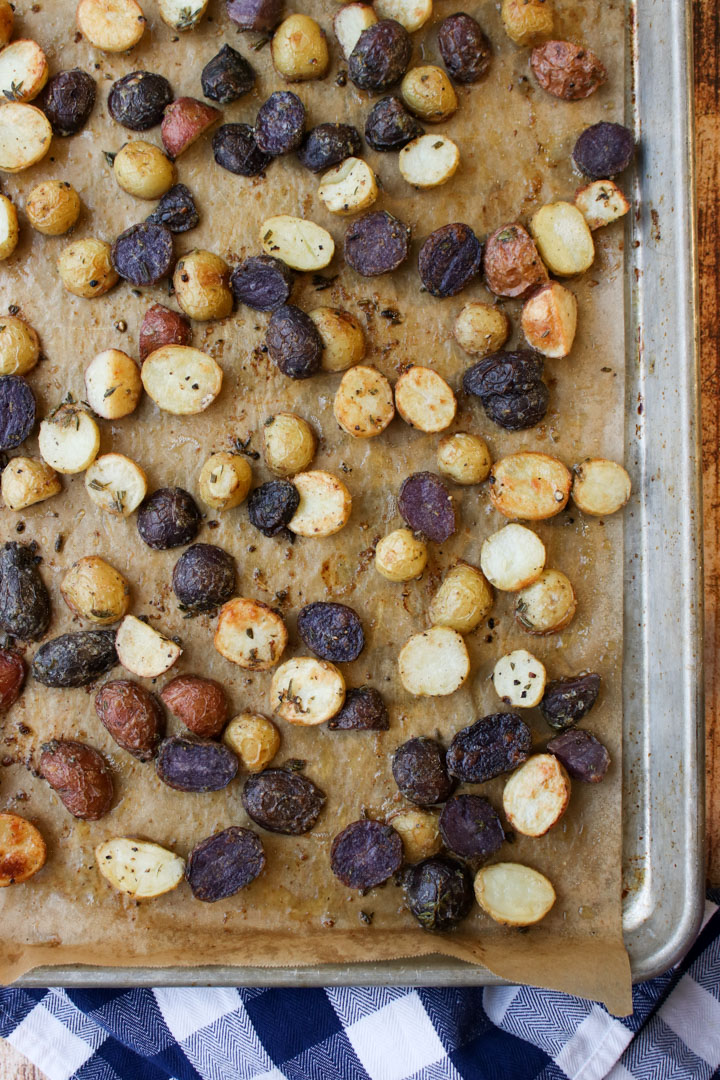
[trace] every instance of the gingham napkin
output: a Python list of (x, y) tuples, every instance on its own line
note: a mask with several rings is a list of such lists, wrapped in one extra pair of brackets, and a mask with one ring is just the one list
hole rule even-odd
[(720, 1080), (720, 892), (709, 895), (703, 929), (684, 961), (665, 975), (634, 989), (634, 1016), (621, 1020), (611, 1017), (600, 1005), (561, 994), (519, 987), (476, 989), (345, 988), (327, 989), (179, 989), (83, 991), (8, 989), (0, 992), (0, 1033), (52, 1080), (296, 1080), (616, 1080)]

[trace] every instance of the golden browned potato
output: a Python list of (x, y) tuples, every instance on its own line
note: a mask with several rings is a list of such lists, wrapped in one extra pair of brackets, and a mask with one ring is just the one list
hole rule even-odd
[(423, 65), (409, 70), (402, 81), (400, 90), (402, 98), (409, 110), (418, 117), (429, 122), (439, 122), (447, 119), (458, 109), (458, 99), (452, 84), (444, 71), (439, 67), (432, 65)]
[(258, 671), (266, 670), (277, 664), (287, 644), (288, 636), (284, 622), (280, 615), (263, 602), (243, 597), (237, 597), (227, 602), (220, 610), (214, 641), (216, 650), (229, 661), (243, 668)]
[(333, 372), (343, 371), (362, 360), (365, 353), (365, 340), (362, 327), (358, 319), (349, 312), (341, 309), (326, 307), (321, 307), (308, 312), (320, 335), (324, 347), (321, 359), (321, 366), (324, 371)]
[(0, 375), (16, 374), (23, 375), (32, 369), (38, 361), (40, 353), (40, 345), (37, 333), (31, 326), (22, 319), (15, 316), (7, 315), (0, 318)]
[(469, 633), (479, 625), (491, 612), (494, 601), (493, 590), (482, 572), (469, 564), (461, 562), (448, 571), (431, 602), (428, 613), (431, 622), (436, 625), (447, 626), (461, 633)]
[(438, 468), (441, 473), (460, 485), (470, 485), (480, 483), (488, 477), (492, 463), (489, 449), (484, 439), (478, 435), (462, 432), (458, 432), (442, 438), (438, 444), (437, 457)]
[(420, 576), (426, 566), (428, 555), (427, 545), (407, 528), (402, 528), (393, 531), (378, 542), (375, 552), (375, 567), (380, 574), (391, 581), (401, 582)]
[(42, 868), (46, 860), (46, 844), (39, 830), (31, 823), (21, 816), (8, 812), (1, 812), (0, 817), (0, 888), (22, 883), (30, 878)]
[(0, 0), (0, 47), (4, 47), (11, 40), (14, 21), (14, 10), (10, 0)]
[(522, 46), (533, 45), (539, 41), (550, 36), (552, 32), (554, 19), (553, 6), (553, 0), (503, 0), (501, 11), (502, 20), (508, 36), (517, 44)]
[(345, 697), (345, 680), (339, 669), (329, 662), (307, 657), (297, 657), (282, 664), (274, 674), (271, 685), (271, 702), (273, 710), (287, 722), (304, 726), (314, 726), (332, 718), (342, 707)]
[(293, 517), (288, 524), (288, 528), (298, 535), (308, 537), (333, 535), (341, 530), (350, 518), (352, 507), (352, 498), (345, 484), (335, 476), (325, 471), (317, 470), (296, 474), (293, 481), (300, 496), (300, 503)]
[(324, 32), (315, 20), (304, 14), (294, 14), (286, 18), (275, 31), (271, 44), (272, 61), (277, 71), (285, 80), (290, 82), (320, 79), (326, 74), (329, 64), (329, 52)]
[(568, 41), (550, 40), (534, 48), (531, 54), (530, 65), (539, 85), (549, 93), (556, 97), (572, 101), (586, 98), (595, 92), (607, 79), (606, 69), (597, 56), (585, 47)]
[(151, 200), (158, 199), (170, 189), (176, 178), (176, 170), (172, 161), (155, 145), (144, 140), (138, 139), (126, 143), (116, 155), (113, 164), (113, 172), (118, 185), (128, 193), (139, 198)]
[(45, 114), (35, 106), (20, 102), (9, 102), (0, 106), (0, 171), (12, 173), (19, 172), (40, 161), (47, 153), (50, 147), (52, 136), (52, 128)]
[(587, 459), (576, 466), (571, 497), (580, 510), (591, 515), (604, 516), (614, 513), (626, 505), (631, 494), (631, 479), (622, 465), (607, 459), (595, 458)]
[(218, 452), (210, 456), (202, 466), (198, 483), (200, 496), (203, 501), (214, 510), (223, 511), (239, 506), (246, 498), (252, 482), (252, 470), (247, 460), (239, 455), (226, 452)]
[(242, 765), (248, 772), (255, 773), (262, 772), (271, 762), (279, 750), (281, 740), (279, 731), (273, 722), (262, 715), (249, 713), (243, 713), (231, 719), (223, 734), (223, 741), (238, 757)]
[(267, 467), (281, 477), (291, 476), (306, 469), (315, 455), (317, 444), (317, 438), (314, 431), (308, 422), (294, 413), (280, 412), (268, 418), (265, 422), (263, 429), (264, 456)]
[(138, 405), (142, 392), (142, 383), (139, 365), (129, 356), (118, 349), (108, 349), (96, 355), (85, 371), (86, 400), (97, 416), (110, 420), (122, 418), (131, 414)]
[(113, 52), (124, 52), (136, 45), (144, 33), (146, 22), (142, 9), (134, 0), (79, 0), (76, 16), (79, 29), (91, 44), (102, 51)]
[(630, 204), (626, 197), (613, 181), (609, 180), (597, 180), (577, 190), (575, 196), (574, 203), (581, 212), (591, 230), (609, 225), (629, 212)]
[(454, 393), (446, 381), (433, 369), (419, 365), (414, 365), (400, 376), (395, 386), (395, 402), (401, 418), (412, 427), (427, 433), (436, 433), (447, 428), (454, 419), (457, 405)]
[(356, 365), (345, 372), (336, 393), (333, 407), (335, 418), (342, 429), (355, 438), (369, 438), (379, 435), (393, 419), (395, 412), (392, 387), (386, 377), (374, 367), (362, 365)]
[(523, 451), (500, 459), (494, 463), (490, 476), (490, 499), (496, 509), (506, 517), (532, 521), (542, 520), (553, 517), (564, 509), (569, 497), (572, 480), (571, 473), (564, 464), (554, 457), (541, 453)]
[(62, 489), (59, 479), (55, 471), (43, 461), (21, 456), (11, 459), (1, 475), (0, 492), (6, 507), (11, 510), (20, 510), (58, 494)]
[(572, 584), (563, 572), (552, 569), (545, 569), (537, 579), (518, 593), (515, 609), (516, 619), (525, 630), (534, 635), (542, 636), (563, 630), (573, 619), (577, 606), (576, 596)]
[(573, 293), (558, 282), (552, 282), (541, 287), (526, 300), (523, 308), (521, 320), (522, 329), (527, 341), (534, 349), (551, 358), (561, 358), (569, 355), (574, 340), (577, 322), (577, 302)]
[(182, 309), (193, 319), (200, 321), (225, 318), (231, 313), (233, 304), (233, 295), (229, 285), (230, 269), (228, 265), (220, 256), (208, 251), (195, 249), (178, 261), (173, 278), (176, 298)]
[(437, 853), (441, 847), (441, 841), (438, 824), (438, 815), (430, 811), (413, 807), (408, 807), (397, 812), (388, 819), (388, 823), (399, 833), (403, 842), (404, 859), (406, 863), (413, 864), (421, 861)]
[(532, 217), (530, 227), (543, 261), (552, 272), (561, 276), (569, 276), (581, 273), (588, 269), (594, 261), (594, 244), (590, 230), (581, 211), (573, 204), (562, 200), (542, 207)]
[(104, 295), (120, 280), (111, 262), (111, 248), (109, 244), (95, 238), (89, 237), (74, 241), (65, 247), (58, 258), (57, 264), (60, 277), (65, 288), (75, 295), (85, 298), (94, 298)]
[(19, 237), (19, 227), (16, 209), (12, 202), (4, 195), (0, 195), (0, 262), (12, 255), (17, 245)]
[(453, 329), (456, 341), (465, 352), (474, 356), (483, 357), (501, 349), (509, 337), (510, 331), (510, 323), (506, 314), (497, 307), (476, 300), (465, 305), (456, 318)]
[(120, 620), (128, 612), (130, 601), (130, 586), (125, 577), (102, 557), (93, 555), (82, 558), (74, 563), (66, 573), (60, 587), (64, 600), (72, 611), (93, 623), (99, 625), (109, 625)]
[(570, 780), (559, 760), (552, 754), (534, 754), (518, 768), (507, 781), (503, 793), (503, 808), (511, 826), (524, 836), (539, 837), (545, 835), (560, 819), (568, 806), (570, 795)]
[(25, 210), (32, 227), (44, 235), (55, 236), (64, 234), (77, 222), (81, 208), (80, 197), (69, 182), (61, 180), (49, 180), (37, 185), (30, 193), (26, 201)]
[(46, 83), (49, 75), (49, 70), (46, 56), (39, 44), (33, 40), (20, 38), (0, 51), (0, 87), (6, 99), (18, 102), (29, 102), (38, 95)]

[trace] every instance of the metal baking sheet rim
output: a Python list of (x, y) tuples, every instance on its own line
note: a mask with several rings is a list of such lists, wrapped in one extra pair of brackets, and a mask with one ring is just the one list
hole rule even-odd
[[(624, 870), (623, 929), (635, 982), (652, 977), (670, 968), (690, 945), (702, 918), (704, 885), (704, 721), (702, 675), (702, 519), (693, 128), (692, 8), (681, 0), (638, 0), (627, 5), (627, 124), (634, 126), (643, 148), (632, 179), (638, 213), (626, 226), (626, 446), (635, 493), (625, 517), (624, 725)], [(498, 985), (504, 981), (485, 969), (440, 955), (375, 963), (272, 968), (230, 966), (98, 968), (72, 965), (37, 968), (17, 980), (19, 986), (141, 986)]]

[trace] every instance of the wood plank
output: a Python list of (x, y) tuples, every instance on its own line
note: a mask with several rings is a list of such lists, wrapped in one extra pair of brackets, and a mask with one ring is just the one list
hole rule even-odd
[(44, 1074), (37, 1069), (7, 1041), (0, 1039), (0, 1080), (47, 1080)]

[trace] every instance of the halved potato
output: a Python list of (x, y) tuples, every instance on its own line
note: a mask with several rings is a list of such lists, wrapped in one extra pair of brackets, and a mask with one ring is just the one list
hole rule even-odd
[(575, 475), (572, 488), (572, 498), (579, 509), (585, 513), (597, 516), (606, 516), (620, 510), (628, 502), (631, 492), (631, 480), (623, 466), (608, 459), (595, 458), (585, 460), (575, 467)]
[(470, 669), (470, 660), (464, 640), (458, 632), (446, 626), (434, 626), (427, 630), (416, 634), (409, 638), (399, 653), (398, 662), (400, 678), (406, 690), (417, 696), (446, 696), (455, 692), (467, 679)]
[(406, 863), (413, 864), (430, 857), (438, 852), (442, 846), (438, 822), (438, 815), (428, 810), (412, 807), (407, 807), (390, 816), (388, 822), (400, 835), (403, 843), (404, 859)]
[(145, 30), (146, 20), (140, 7), (134, 0), (79, 0), (76, 16), (79, 29), (93, 46), (106, 52), (123, 52), (132, 48), (141, 38)]
[(280, 259), (292, 268), (301, 271), (316, 271), (328, 266), (334, 255), (335, 247), (333, 238), (325, 229), (311, 221), (289, 215), (276, 215), (263, 221), (259, 235), (261, 244), (265, 253)]
[(622, 192), (612, 180), (597, 180), (577, 190), (575, 197), (575, 205), (583, 215), (591, 231), (610, 224), (627, 214), (630, 209), (630, 203)]
[(96, 355), (86, 369), (84, 374), (87, 402), (96, 414), (105, 419), (113, 420), (129, 416), (138, 405), (142, 392), (142, 384), (139, 366), (130, 356), (118, 349), (108, 349)]
[(546, 683), (546, 670), (543, 664), (527, 650), (519, 649), (505, 655), (498, 660), (493, 671), (492, 680), (496, 692), (504, 703), (517, 708), (529, 708), (537, 706), (542, 699)]
[(446, 136), (437, 133), (436, 135), (423, 135), (413, 140), (401, 149), (398, 158), (399, 171), (406, 182), (419, 189), (428, 189), (443, 185), (455, 174), (460, 162), (460, 153), (456, 143)]
[(486, 441), (480, 436), (464, 432), (456, 432), (441, 439), (438, 445), (437, 454), (438, 470), (459, 485), (471, 485), (480, 483), (488, 477), (493, 462)]
[(445, 429), (454, 421), (457, 405), (455, 395), (446, 381), (431, 368), (415, 365), (401, 375), (395, 386), (395, 400), (398, 411), (403, 419), (411, 426), (427, 433), (435, 433)]
[(372, 6), (358, 1), (344, 5), (336, 14), (333, 20), (334, 31), (344, 58), (347, 62), (363, 31), (377, 22), (378, 18)]
[(48, 80), (49, 70), (45, 53), (37, 42), (27, 39), (19, 39), (4, 48), (0, 54), (0, 96), (9, 101), (28, 102), (34, 99), (40, 92)]
[(215, 647), (220, 654), (233, 663), (250, 670), (266, 670), (277, 664), (287, 644), (288, 636), (283, 619), (265, 603), (251, 599), (238, 597), (227, 602), (220, 610), (214, 640)]
[(377, 14), (381, 19), (392, 19), (400, 23), (408, 32), (412, 33), (422, 27), (432, 16), (433, 6), (432, 0), (375, 0), (374, 7)]
[(340, 531), (351, 517), (352, 501), (350, 493), (342, 481), (328, 472), (318, 470), (301, 473), (294, 476), (293, 481), (300, 496), (300, 503), (293, 517), (288, 524), (288, 528), (298, 535), (309, 537), (316, 536), (329, 536)]
[(19, 228), (16, 208), (7, 196), (0, 194), (0, 261), (9, 257), (14, 251), (17, 245), (19, 237)]
[(539, 922), (555, 904), (556, 896), (552, 883), (536, 869), (517, 863), (497, 863), (483, 868), (475, 875), (474, 888), (477, 904), (495, 921), (510, 926), (527, 926)]
[(116, 650), (120, 664), (132, 673), (142, 678), (156, 678), (168, 671), (182, 654), (182, 648), (150, 625), (132, 615), (126, 615), (118, 628), (115, 640)]
[(543, 520), (555, 516), (563, 510), (567, 503), (572, 482), (572, 475), (565, 465), (557, 459), (543, 453), (519, 452), (496, 461), (490, 470), (490, 499), (496, 509), (506, 517), (534, 521)]
[(42, 111), (34, 106), (17, 102), (10, 102), (0, 106), (0, 171), (12, 173), (21, 171), (40, 161), (49, 150), (52, 137), (51, 125)]
[(493, 607), (494, 595), (491, 587), (482, 572), (469, 564), (460, 562), (448, 571), (432, 600), (428, 612), (429, 617), (434, 625), (448, 626), (460, 633), (468, 633), (475, 629), (489, 614)]
[(564, 573), (553, 569), (545, 569), (534, 582), (521, 590), (518, 594), (515, 609), (515, 616), (520, 625), (531, 634), (541, 636), (559, 631), (567, 626), (575, 615), (577, 604), (576, 596), (572, 584)]
[(147, 899), (159, 896), (176, 888), (185, 876), (185, 861), (173, 852), (155, 843), (128, 837), (114, 837), (96, 846), (95, 856), (99, 872), (113, 887), (135, 899)]
[(552, 754), (534, 754), (509, 777), (503, 791), (503, 809), (512, 827), (523, 835), (541, 837), (560, 820), (568, 805), (570, 796), (570, 780), (559, 760)]
[(364, 160), (356, 157), (349, 157), (323, 174), (318, 191), (318, 196), (329, 212), (344, 216), (355, 214), (371, 206), (378, 198), (378, 187), (374, 172)]
[(358, 319), (348, 311), (327, 307), (321, 307), (308, 312), (320, 335), (323, 345), (321, 365), (323, 371), (332, 372), (344, 371), (362, 360), (365, 354), (365, 340), (362, 327)]
[(428, 556), (427, 544), (421, 539), (415, 536), (409, 528), (402, 528), (393, 531), (378, 542), (375, 552), (375, 567), (382, 576), (391, 581), (400, 582), (419, 577), (426, 565)]
[(550, 271), (560, 276), (569, 276), (582, 273), (592, 265), (595, 254), (594, 245), (591, 233), (581, 211), (573, 204), (565, 201), (559, 201), (542, 207), (533, 215), (530, 224), (530, 230), (534, 238), (542, 259)]
[(44, 461), (59, 473), (73, 474), (85, 471), (96, 458), (100, 445), (100, 435), (98, 425), (91, 415), (75, 402), (66, 402), (57, 408), (51, 415), (41, 422), (38, 435), (38, 448)]
[(273, 711), (290, 723), (308, 726), (320, 724), (332, 718), (342, 707), (345, 697), (345, 683), (342, 674), (332, 663), (308, 657), (297, 657), (282, 664), (273, 676), (271, 687), (271, 704)]
[(115, 516), (127, 517), (140, 505), (147, 493), (147, 478), (142, 468), (129, 458), (119, 453), (110, 453), (98, 457), (87, 470), (85, 477), (85, 484), (87, 492), (92, 501), (103, 510)]
[(31, 823), (21, 816), (8, 812), (1, 812), (0, 817), (0, 888), (24, 882), (40, 870), (46, 862), (46, 844), (39, 830)]
[(529, 344), (544, 355), (551, 358), (564, 358), (570, 353), (575, 335), (577, 323), (577, 301), (573, 293), (558, 282), (551, 282), (539, 288), (525, 303), (522, 311), (521, 322), (523, 332)]
[(517, 591), (537, 580), (544, 568), (546, 556), (545, 546), (540, 538), (532, 531), (518, 524), (509, 524), (484, 540), (481, 551), (481, 569), (491, 584), (503, 591)]
[(16, 511), (24, 509), (38, 502), (43, 501), (61, 492), (62, 487), (56, 472), (43, 461), (33, 459), (23, 456), (11, 458), (1, 475), (0, 484), (0, 493), (7, 509)]
[(127, 613), (130, 602), (130, 587), (128, 581), (119, 571), (100, 556), (90, 555), (77, 560), (66, 572), (60, 585), (60, 591), (68, 607), (75, 613), (97, 625), (109, 625), (120, 620)]
[(222, 387), (223, 371), (212, 356), (198, 349), (180, 345), (166, 345), (156, 350), (147, 357), (141, 369), (141, 379), (146, 392), (161, 409), (175, 415), (191, 415), (204, 411), (218, 396)]
[(391, 422), (395, 414), (392, 386), (384, 375), (373, 366), (357, 365), (346, 371), (337, 390), (333, 407), (335, 418), (342, 429), (355, 438), (369, 438), (379, 435)]
[(6, 46), (11, 39), (14, 23), (14, 9), (9, 0), (0, 0), (0, 48)]
[(157, 0), (161, 17), (166, 24), (175, 30), (182, 31), (193, 29), (200, 21), (208, 6), (208, 0), (168, 0)]

